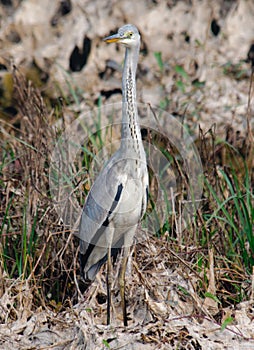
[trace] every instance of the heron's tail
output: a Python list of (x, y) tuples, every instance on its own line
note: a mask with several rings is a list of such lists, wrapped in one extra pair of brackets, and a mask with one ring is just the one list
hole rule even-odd
[[(107, 261), (107, 254), (95, 264), (89, 267), (88, 271), (87, 268), (87, 261), (86, 254), (84, 254), (80, 252), (79, 254), (80, 268), (81, 281), (82, 286), (79, 286), (82, 288), (82, 292), (85, 292), (93, 282), (102, 265)], [(113, 264), (114, 264), (116, 260), (118, 255), (121, 251), (121, 247), (119, 248), (112, 248), (111, 251), (111, 255), (113, 258)]]

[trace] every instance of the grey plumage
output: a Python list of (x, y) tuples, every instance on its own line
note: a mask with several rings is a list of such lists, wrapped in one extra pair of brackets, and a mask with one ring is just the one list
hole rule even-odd
[[(120, 281), (120, 289), (124, 282), (124, 277), (129, 248), (132, 243), (138, 224), (146, 211), (148, 188), (148, 176), (146, 158), (140, 131), (136, 101), (136, 83), (135, 79), (140, 45), (140, 36), (136, 27), (132, 25), (125, 25), (119, 29), (118, 33), (103, 40), (107, 42), (118, 42), (126, 45), (125, 60), (122, 81), (122, 119), (121, 144), (118, 150), (107, 163), (96, 179), (87, 197), (82, 214), (79, 231), (80, 243), (80, 259), (81, 273), (86, 283), (91, 283), (95, 278), (102, 264), (108, 259), (108, 264), (110, 264), (111, 249), (124, 247), (124, 259)], [(124, 317), (124, 324), (128, 325), (125, 307), (125, 301), (122, 301)], [(108, 324), (111, 318), (108, 314)], [(124, 298), (124, 289), (121, 294)], [(110, 294), (108, 301), (110, 304)], [(110, 311), (110, 305), (107, 310)]]

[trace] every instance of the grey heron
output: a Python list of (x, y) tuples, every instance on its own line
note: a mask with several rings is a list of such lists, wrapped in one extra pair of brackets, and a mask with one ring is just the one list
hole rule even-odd
[(127, 24), (120, 28), (117, 33), (103, 39), (108, 43), (119, 43), (124, 45), (126, 49), (122, 79), (122, 109), (121, 142), (119, 149), (112, 156), (99, 174), (91, 188), (86, 200), (81, 217), (79, 232), (80, 244), (80, 265), (82, 277), (87, 285), (91, 284), (102, 265), (107, 261), (107, 324), (110, 324), (111, 293), (112, 277), (112, 265), (111, 258), (112, 250), (121, 247), (123, 248), (123, 255), (119, 277), (120, 294), (124, 325), (127, 326), (127, 318), (125, 292), (125, 274), (128, 257), (137, 227), (146, 210), (148, 197), (148, 175), (146, 157), (140, 130), (136, 100), (136, 74), (140, 45), (140, 35), (135, 25)]

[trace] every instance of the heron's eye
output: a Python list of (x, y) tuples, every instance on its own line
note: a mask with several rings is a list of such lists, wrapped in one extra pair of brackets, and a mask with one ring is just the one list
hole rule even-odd
[(128, 38), (132, 38), (133, 36), (133, 32), (129, 32), (128, 34)]

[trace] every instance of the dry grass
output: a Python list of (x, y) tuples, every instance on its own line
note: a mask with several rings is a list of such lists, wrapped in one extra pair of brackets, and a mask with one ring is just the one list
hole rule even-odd
[[(15, 94), (19, 109), (19, 128), (5, 123), (2, 127), (2, 147), (4, 151), (2, 155), (2, 184), (1, 216), (3, 220), (1, 244), (2, 268), (8, 276), (14, 279), (18, 278), (22, 280), (26, 279), (34, 291), (32, 304), (37, 307), (43, 301), (44, 306), (59, 303), (63, 304), (68, 297), (74, 295), (73, 279), (76, 251), (68, 230), (61, 225), (53, 207), (53, 200), (50, 198), (48, 176), (50, 157), (57, 136), (52, 125), (53, 121), (53, 114), (48, 113), (41, 95), (15, 68), (13, 73)], [(6, 286), (2, 286), (4, 291)]]
[[(254, 248), (247, 236), (237, 210), (235, 198), (246, 204), (252, 231), (253, 227), (253, 153), (252, 134), (241, 135), (228, 127), (224, 140), (218, 141), (215, 130), (211, 129), (205, 134), (201, 129), (197, 145), (202, 161), (206, 181), (201, 205), (192, 224), (184, 230), (179, 238), (175, 221), (169, 218), (171, 232), (163, 229), (158, 237), (149, 237), (134, 247), (132, 257), (132, 273), (127, 276), (128, 286), (128, 309), (131, 326), (127, 334), (146, 348), (163, 348), (163, 344), (170, 344), (172, 348), (201, 349), (205, 339), (199, 341), (190, 325), (197, 327), (201, 324), (204, 333), (211, 327), (217, 332), (224, 325), (237, 323), (239, 319), (235, 310), (241, 302), (251, 302), (243, 313), (253, 319), (248, 313), (253, 312), (253, 294), (252, 269), (254, 258)], [(54, 210), (54, 199), (50, 196), (48, 179), (50, 156), (58, 135), (55, 127), (56, 117), (54, 111), (48, 111), (40, 92), (24, 79), (23, 75), (15, 68), (13, 72), (14, 92), (19, 111), (14, 123), (1, 122), (1, 191), (0, 214), (1, 219), (0, 256), (0, 322), (4, 325), (16, 321), (16, 334), (37, 334), (37, 338), (23, 348), (34, 348), (43, 341), (36, 327), (31, 329), (31, 322), (57, 324), (56, 329), (65, 325), (69, 327), (62, 342), (50, 335), (53, 346), (48, 345), (42, 348), (69, 348), (82, 349), (80, 344), (90, 340), (95, 348), (107, 347), (115, 337), (113, 331), (98, 326), (105, 323), (106, 298), (105, 275), (104, 270), (83, 298), (78, 288), (77, 239), (60, 222)], [(114, 327), (118, 327), (117, 340), (121, 340), (124, 335), (121, 325), (118, 287), (116, 282), (114, 289)], [(229, 327), (231, 334), (243, 339), (249, 336)], [(182, 189), (188, 185), (186, 174), (182, 173)], [(167, 142), (162, 145), (171, 152), (173, 148)], [(175, 158), (174, 167), (179, 170), (181, 166)], [(243, 234), (244, 242), (240, 242), (239, 234)], [(233, 218), (231, 223), (227, 218), (227, 214)], [(220, 203), (225, 205), (218, 210)], [(232, 188), (237, 196), (232, 195)], [(78, 328), (73, 327), (78, 321)], [(217, 215), (212, 215), (217, 209)]]

